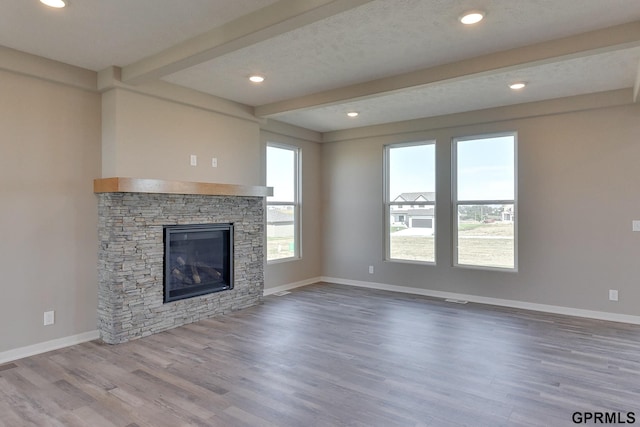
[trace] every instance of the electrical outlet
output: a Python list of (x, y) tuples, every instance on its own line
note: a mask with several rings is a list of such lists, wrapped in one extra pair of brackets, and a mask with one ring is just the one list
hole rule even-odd
[(612, 301), (618, 301), (618, 290), (609, 290), (609, 300)]
[(45, 326), (52, 325), (55, 323), (55, 312), (53, 311), (46, 311), (48, 312), (44, 312), (44, 324)]
[(214, 169), (215, 168), (218, 166), (218, 159), (214, 157), (212, 159), (211, 165)]
[(197, 166), (197, 155), (192, 154), (191, 156), (190, 154), (190, 165), (193, 166)]
[(374, 274), (374, 266), (372, 265), (370, 265), (368, 269), (369, 274)]

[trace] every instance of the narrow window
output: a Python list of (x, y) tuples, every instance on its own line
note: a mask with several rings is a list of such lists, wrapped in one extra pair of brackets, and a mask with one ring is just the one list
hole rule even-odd
[(274, 195), (267, 198), (267, 261), (295, 259), (300, 257), (300, 196), (299, 192), (300, 184), (300, 155), (299, 148), (273, 144), (268, 144), (266, 158), (267, 186), (273, 187)]
[(497, 135), (455, 139), (453, 143), (453, 167), (454, 237), (455, 246), (454, 257), (454, 264), (460, 266), (517, 270), (517, 237), (516, 134), (502, 134)]
[(435, 143), (432, 141), (415, 143), (389, 145), (385, 147), (386, 179), (385, 200), (386, 222), (386, 259), (395, 260), (435, 263)]

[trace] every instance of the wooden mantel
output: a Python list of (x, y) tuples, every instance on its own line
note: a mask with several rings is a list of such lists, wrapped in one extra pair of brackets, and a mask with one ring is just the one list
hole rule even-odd
[(105, 193), (114, 192), (119, 193), (126, 192), (130, 193), (183, 194), (208, 195), (239, 196), (247, 196), (264, 197), (273, 195), (273, 187), (251, 186), (228, 184), (161, 180), (155, 179), (146, 179), (119, 177), (94, 179), (94, 193)]

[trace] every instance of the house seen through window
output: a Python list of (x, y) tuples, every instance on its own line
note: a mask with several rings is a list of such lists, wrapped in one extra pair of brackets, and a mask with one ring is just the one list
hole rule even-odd
[(392, 260), (403, 260), (419, 262), (435, 262), (435, 142), (419, 142), (421, 143), (396, 144), (385, 147), (386, 174), (386, 190), (385, 194), (386, 216), (386, 243), (386, 258)]

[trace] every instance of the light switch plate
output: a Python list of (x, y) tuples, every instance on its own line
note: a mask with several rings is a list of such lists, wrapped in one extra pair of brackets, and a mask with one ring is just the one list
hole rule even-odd
[(53, 325), (55, 321), (54, 313), (55, 315), (54, 311), (46, 311), (48, 312), (44, 312), (44, 326)]
[(197, 156), (192, 154), (191, 156), (190, 154), (190, 165), (193, 166), (197, 166)]
[(633, 220), (632, 223), (632, 231), (636, 232), (640, 232), (640, 220)]

